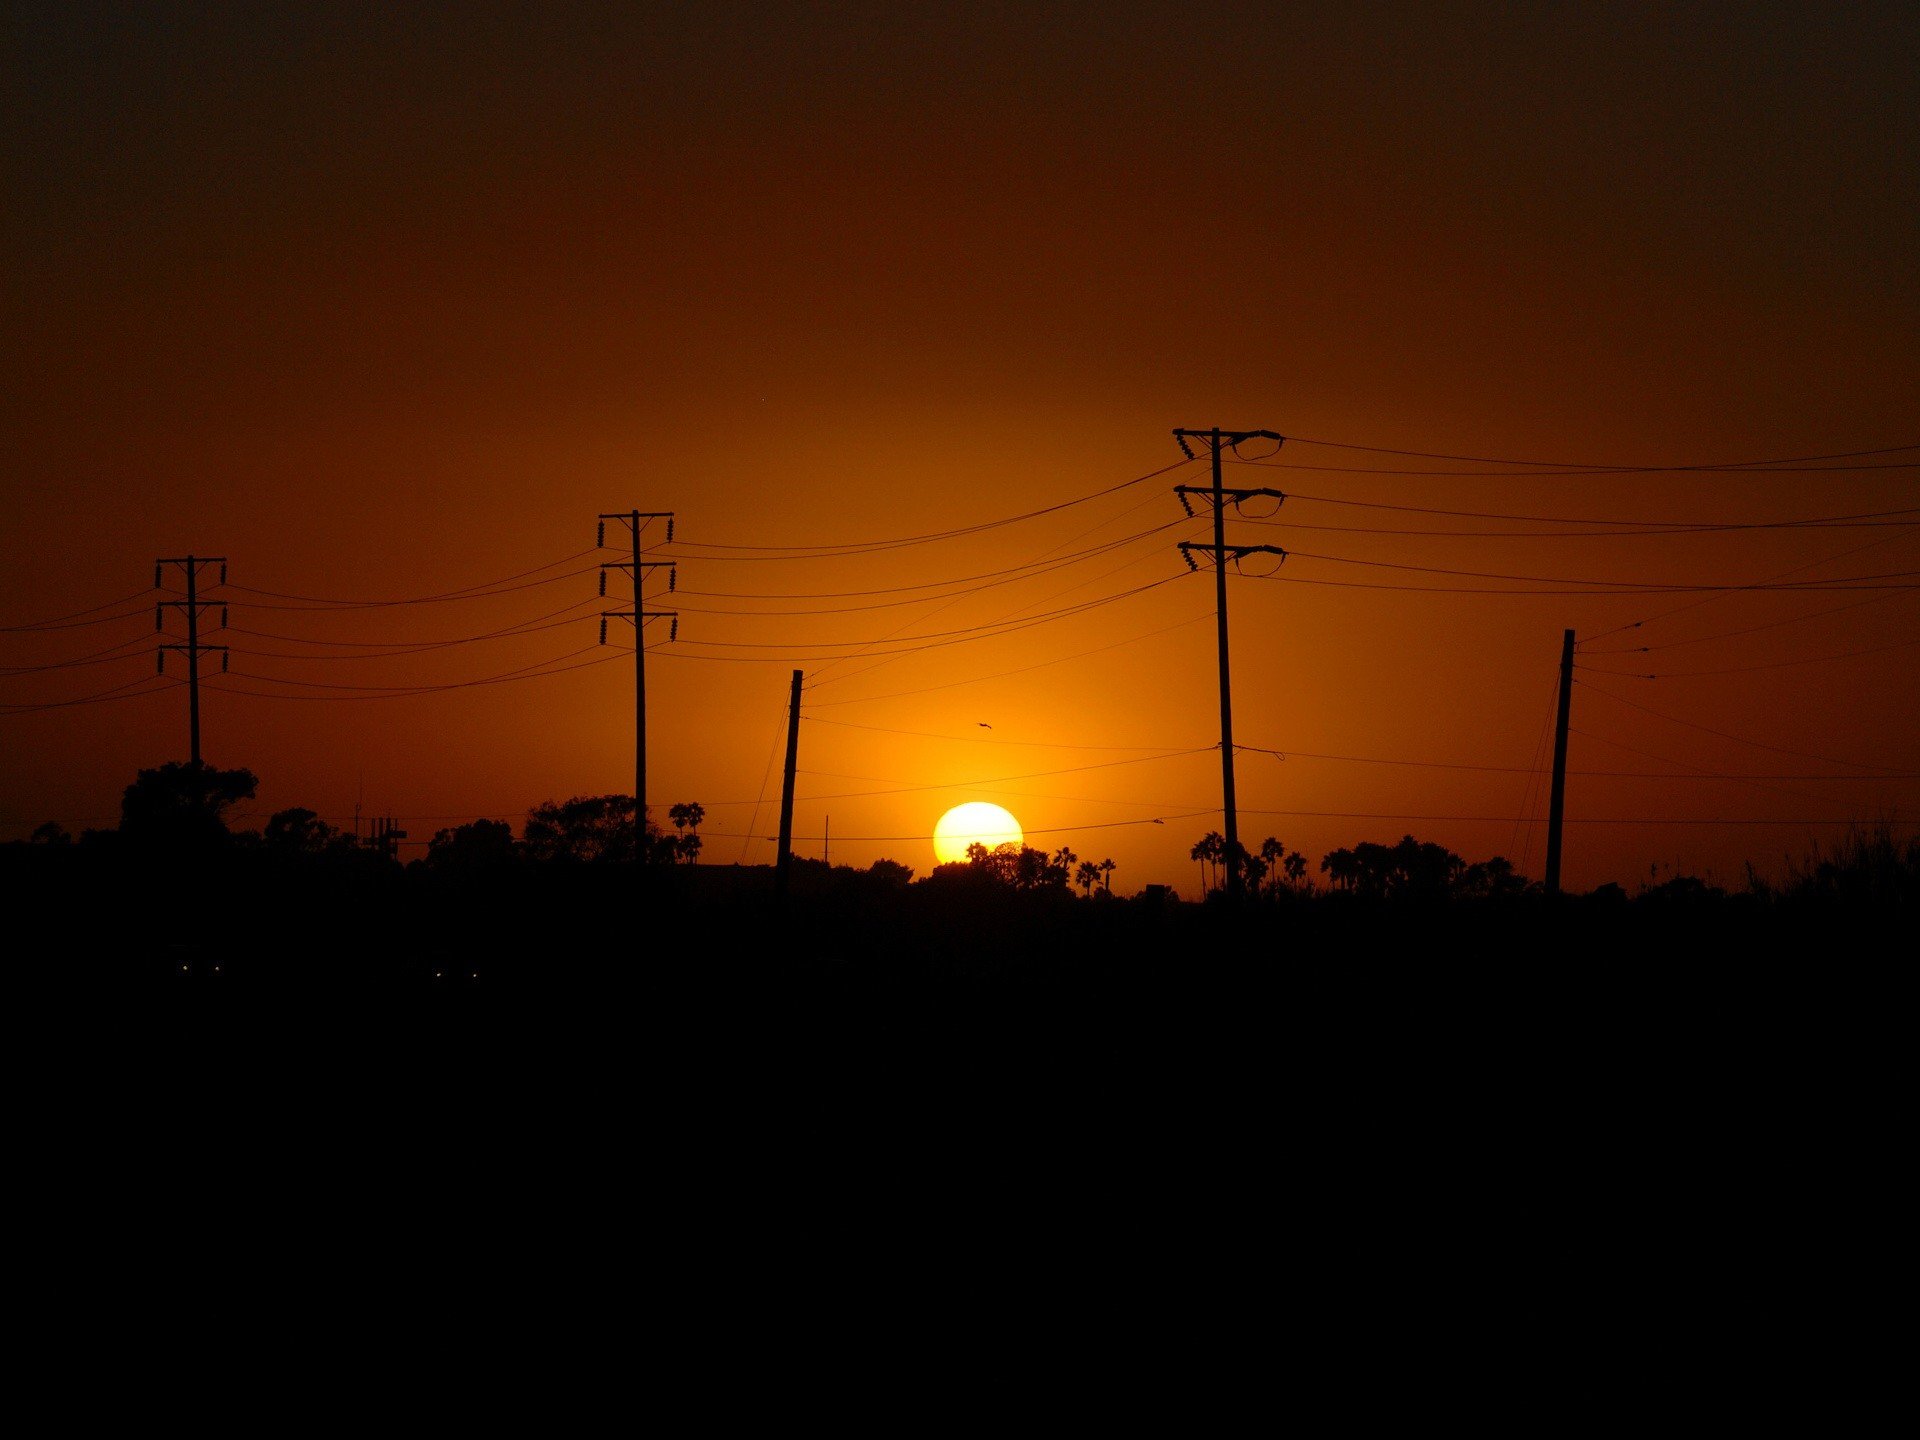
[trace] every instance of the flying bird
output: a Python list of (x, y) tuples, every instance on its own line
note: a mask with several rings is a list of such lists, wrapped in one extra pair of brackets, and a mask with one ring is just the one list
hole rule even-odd
[(977, 722), (980, 729), (981, 728), (994, 728), (986, 722)]

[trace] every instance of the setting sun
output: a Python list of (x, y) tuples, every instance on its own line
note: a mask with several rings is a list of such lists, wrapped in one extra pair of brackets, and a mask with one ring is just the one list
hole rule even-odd
[(937, 861), (941, 864), (966, 861), (968, 846), (978, 842), (992, 850), (1003, 844), (1024, 844), (1024, 835), (1015, 817), (1001, 806), (983, 802), (969, 802), (949, 810), (938, 822), (934, 835), (934, 847)]

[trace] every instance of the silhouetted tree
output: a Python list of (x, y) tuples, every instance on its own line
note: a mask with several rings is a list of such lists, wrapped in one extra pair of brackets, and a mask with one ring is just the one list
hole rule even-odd
[(1086, 894), (1090, 898), (1094, 885), (1100, 882), (1102, 874), (1100, 866), (1096, 862), (1086, 861), (1080, 863), (1075, 874), (1075, 882), (1081, 886)]
[(676, 831), (672, 844), (676, 857), (690, 864), (696, 863), (703, 843), (697, 832), (697, 828), (704, 818), (704, 808), (696, 802), (682, 802), (669, 807), (669, 817)]
[(1243, 888), (1257, 896), (1261, 888), (1261, 883), (1267, 872), (1266, 862), (1236, 843), (1231, 849), (1230, 859), (1240, 873)]
[(493, 869), (511, 862), (516, 857), (516, 846), (510, 825), (503, 821), (481, 819), (457, 827), (440, 829), (430, 840), (425, 858), (428, 869), (441, 872), (469, 872)]
[(1280, 866), (1284, 859), (1285, 849), (1284, 844), (1272, 835), (1263, 840), (1260, 849), (1260, 857), (1267, 867), (1267, 872), (1271, 877), (1271, 888), (1277, 890), (1280, 882)]
[(29, 837), (28, 844), (33, 845), (59, 847), (71, 845), (73, 841), (72, 835), (56, 822), (50, 820), (35, 828)]
[(338, 832), (319, 818), (316, 812), (306, 808), (296, 807), (277, 812), (271, 816), (265, 828), (263, 840), (269, 850), (285, 855), (312, 855), (320, 853), (338, 836)]
[(254, 797), (258, 782), (252, 771), (244, 769), (224, 770), (202, 764), (170, 762), (158, 768), (139, 770), (135, 782), (123, 792), (120, 830), (127, 837), (148, 843), (202, 844), (226, 839), (229, 833), (224, 817), (236, 803)]
[(1110, 858), (1105, 858), (1098, 864), (1105, 877), (1104, 889), (1111, 895), (1111, 874), (1117, 867), (1116, 862)]
[(1066, 885), (1073, 883), (1073, 872), (1079, 858), (1069, 847), (1062, 845), (1051, 857), (1051, 865), (1057, 868), (1060, 873), (1059, 884)]
[(903, 889), (911, 882), (914, 872), (910, 867), (891, 859), (881, 858), (874, 861), (865, 872), (885, 889)]
[(1203, 880), (1202, 893), (1207, 894), (1213, 887), (1212, 876), (1224, 860), (1226, 847), (1224, 837), (1217, 832), (1208, 832), (1192, 849), (1190, 857), (1200, 862)]
[(1286, 878), (1290, 886), (1296, 889), (1303, 888), (1306, 882), (1308, 862), (1303, 854), (1297, 851), (1288, 852), (1283, 862)]
[[(563, 803), (549, 801), (529, 811), (523, 830), (522, 847), (528, 858), (539, 862), (630, 863), (636, 858), (634, 815), (635, 803), (632, 796), (615, 794), (589, 797), (575, 797)], [(659, 833), (650, 824), (647, 829), (650, 852), (655, 849)]]
[(1347, 891), (1355, 887), (1358, 875), (1358, 864), (1353, 851), (1343, 847), (1325, 854), (1321, 860), (1319, 869), (1328, 875), (1330, 882), (1336, 890)]
[(1046, 852), (1011, 841), (990, 850), (980, 841), (967, 846), (968, 867), (991, 876), (1000, 883), (1014, 889), (1029, 890), (1056, 887), (1066, 889), (1068, 875), (1064, 868), (1052, 862)]

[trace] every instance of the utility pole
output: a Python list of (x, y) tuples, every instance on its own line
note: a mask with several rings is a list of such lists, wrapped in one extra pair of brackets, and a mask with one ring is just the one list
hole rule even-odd
[(1172, 433), (1189, 460), (1195, 456), (1187, 441), (1198, 438), (1209, 446), (1212, 464), (1211, 490), (1176, 485), (1175, 492), (1191, 515), (1190, 494), (1208, 494), (1212, 504), (1213, 540), (1211, 545), (1183, 542), (1178, 546), (1191, 569), (1198, 570), (1191, 553), (1196, 549), (1210, 552), (1215, 572), (1224, 822), (1225, 826), (1227, 891), (1230, 900), (1239, 900), (1243, 888), (1242, 857), (1238, 839), (1233, 753), (1228, 616), (1225, 565), (1230, 558), (1236, 563), (1250, 553), (1271, 553), (1284, 559), (1286, 552), (1275, 545), (1227, 546), (1224, 534), (1224, 505), (1230, 499), (1236, 503), (1254, 496), (1270, 496), (1284, 501), (1284, 494), (1273, 489), (1229, 490), (1222, 485), (1222, 451), (1250, 439), (1265, 438), (1281, 444), (1284, 438), (1269, 430), (1226, 431), (1216, 427), (1206, 430), (1176, 428)]
[(370, 847), (390, 859), (397, 859), (399, 842), (407, 837), (408, 832), (397, 827), (391, 816), (375, 818), (369, 842)]
[(1566, 754), (1568, 741), (1575, 631), (1567, 628), (1563, 637), (1548, 833), (1545, 886), (1548, 894), (1560, 893), (1560, 884), (1565, 785)]
[(785, 897), (791, 863), (792, 821), (797, 761), (797, 747), (803, 672), (795, 668), (792, 675), (778, 848), (776, 862), (776, 893)]
[(222, 672), (228, 669), (228, 647), (221, 645), (203, 645), (199, 639), (199, 618), (201, 610), (219, 604), (223, 629), (227, 621), (227, 607), (224, 603), (198, 599), (198, 575), (203, 568), (218, 564), (220, 585), (226, 584), (226, 557), (187, 557), (166, 557), (156, 560), (154, 588), (160, 588), (166, 565), (180, 566), (185, 574), (186, 596), (185, 600), (163, 601), (156, 603), (156, 632), (164, 632), (164, 613), (168, 608), (183, 610), (186, 619), (187, 639), (185, 644), (163, 644), (157, 650), (158, 673), (164, 674), (164, 658), (167, 651), (185, 652), (188, 664), (190, 759), (193, 770), (198, 771), (202, 763), (200, 729), (199, 680), (199, 657), (202, 650), (218, 650), (222, 657)]
[(635, 633), (635, 813), (637, 861), (646, 863), (647, 763), (644, 623), (647, 619), (662, 618), (671, 620), (670, 640), (677, 640), (677, 611), (645, 611), (642, 592), (644, 571), (664, 567), (669, 570), (669, 593), (677, 586), (677, 567), (670, 562), (642, 562), (643, 522), (653, 519), (666, 519), (666, 543), (673, 541), (674, 512), (633, 512), (599, 514), (596, 543), (604, 548), (606, 523), (610, 518), (630, 527), (631, 559), (623, 562), (600, 562), (600, 595), (606, 595), (606, 572), (610, 569), (630, 570), (633, 589), (632, 611), (603, 611), (600, 618), (600, 644), (606, 643), (606, 622), (610, 617), (631, 620)]

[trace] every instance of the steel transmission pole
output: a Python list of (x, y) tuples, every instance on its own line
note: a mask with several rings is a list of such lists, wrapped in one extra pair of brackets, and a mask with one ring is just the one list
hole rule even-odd
[[(1212, 467), (1211, 499), (1214, 537), (1210, 546), (1181, 545), (1191, 567), (1191, 550), (1204, 548), (1212, 553), (1215, 574), (1224, 824), (1225, 829), (1227, 892), (1230, 899), (1239, 900), (1243, 889), (1242, 854), (1238, 840), (1231, 709), (1230, 653), (1225, 563), (1230, 556), (1236, 560), (1247, 554), (1260, 552), (1284, 555), (1284, 551), (1272, 546), (1228, 546), (1225, 541), (1224, 505), (1229, 497), (1237, 501), (1252, 495), (1284, 496), (1274, 490), (1227, 490), (1222, 479), (1222, 448), (1253, 438), (1267, 438), (1279, 443), (1283, 438), (1270, 431), (1231, 432), (1215, 427), (1203, 431), (1180, 428), (1173, 432), (1183, 451), (1192, 458), (1187, 439), (1201, 439), (1210, 447)], [(1184, 505), (1192, 487), (1175, 487)]]
[(634, 787), (637, 861), (646, 862), (647, 770), (647, 723), (644, 624), (650, 618), (667, 618), (671, 620), (670, 639), (677, 639), (677, 612), (645, 610), (642, 593), (644, 574), (648, 569), (665, 568), (669, 570), (669, 592), (677, 587), (677, 569), (672, 561), (650, 562), (642, 561), (642, 534), (646, 520), (659, 518), (667, 521), (666, 540), (671, 544), (674, 530), (673, 512), (645, 512), (601, 513), (596, 542), (604, 545), (606, 520), (615, 520), (630, 527), (631, 560), (622, 562), (600, 562), (600, 594), (605, 595), (607, 569), (629, 569), (633, 585), (634, 607), (630, 612), (602, 611), (599, 639), (605, 644), (607, 618), (623, 618), (632, 621), (635, 633), (635, 774)]
[(199, 685), (199, 660), (202, 650), (219, 650), (222, 655), (222, 670), (228, 667), (228, 647), (221, 645), (203, 645), (199, 638), (199, 618), (202, 610), (220, 604), (224, 627), (227, 607), (223, 602), (199, 600), (198, 576), (202, 568), (216, 564), (220, 566), (220, 584), (226, 581), (226, 557), (187, 557), (167, 557), (156, 561), (155, 586), (159, 588), (166, 565), (180, 566), (185, 576), (186, 598), (182, 601), (162, 601), (156, 607), (156, 631), (164, 630), (164, 611), (169, 608), (183, 610), (187, 629), (187, 643), (162, 645), (159, 652), (159, 671), (164, 674), (164, 654), (169, 650), (185, 653), (188, 664), (190, 763), (196, 771), (202, 765)]

